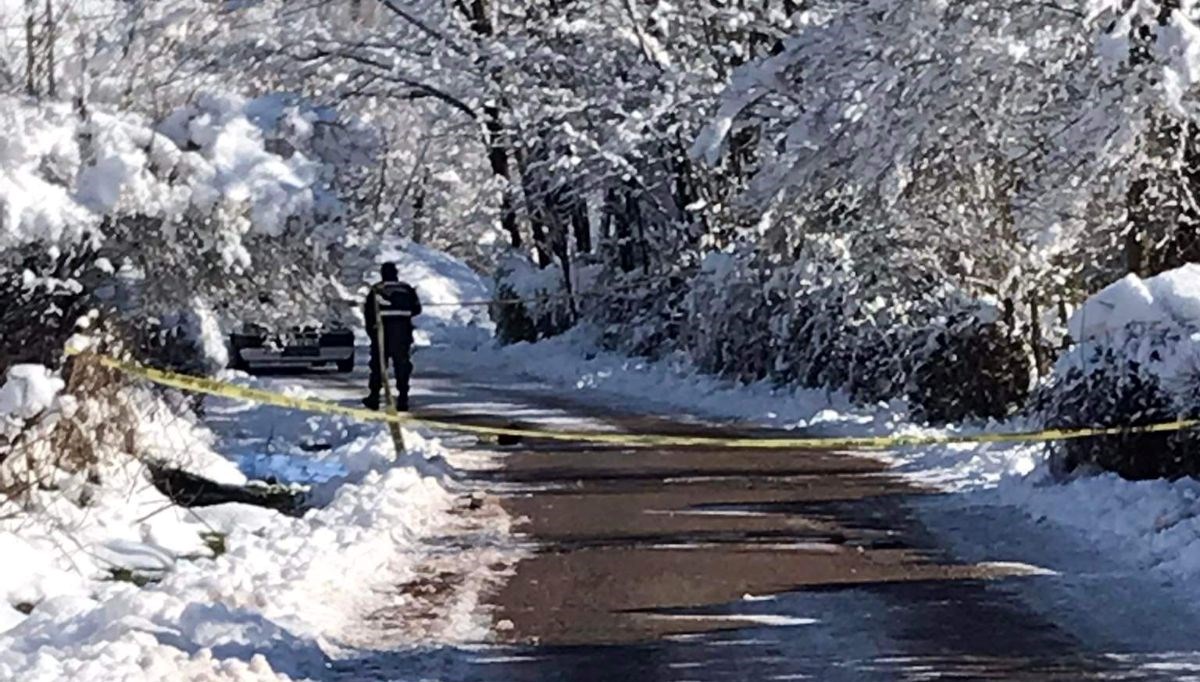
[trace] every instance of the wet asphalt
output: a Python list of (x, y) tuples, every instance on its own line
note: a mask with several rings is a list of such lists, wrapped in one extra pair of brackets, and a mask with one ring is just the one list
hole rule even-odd
[[(924, 522), (931, 504), (955, 514), (956, 497), (919, 486), (891, 472), (884, 461), (849, 452), (805, 450), (755, 451), (714, 448), (632, 448), (527, 440), (500, 448), (494, 443), (458, 445), (498, 451), (499, 468), (472, 473), (473, 484), (496, 495), (529, 551), (483, 599), (494, 632), (490, 640), (469, 646), (367, 654), (335, 663), (330, 671), (337, 679), (568, 680), (715, 681), (719, 680), (1134, 679), (1200, 679), (1200, 655), (1176, 652), (1172, 645), (1123, 648), (1081, 637), (1070, 621), (1030, 602), (1040, 582), (1064, 579), (1032, 566), (1006, 561), (1004, 546), (962, 553)], [(594, 427), (638, 433), (777, 435), (741, 426), (625, 413), (611, 407), (569, 401), (531, 385), (518, 389), (483, 378), (427, 371), (417, 382), (420, 412), (520, 426), (520, 419), (461, 414), (463, 404), (491, 400), (554, 412), (569, 425), (572, 415)]]

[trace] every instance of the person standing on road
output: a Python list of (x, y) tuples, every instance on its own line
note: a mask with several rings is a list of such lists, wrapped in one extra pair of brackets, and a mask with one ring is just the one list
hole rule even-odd
[(383, 264), (380, 271), (381, 282), (372, 287), (364, 306), (364, 317), (366, 330), (370, 340), (370, 369), (369, 394), (362, 403), (371, 409), (378, 409), (380, 404), (380, 393), (385, 379), (383, 363), (385, 359), (394, 369), (396, 381), (396, 409), (407, 412), (410, 377), (412, 372), (411, 351), (413, 343), (413, 318), (421, 314), (422, 308), (418, 295), (411, 285), (399, 281), (396, 264), (388, 262)]

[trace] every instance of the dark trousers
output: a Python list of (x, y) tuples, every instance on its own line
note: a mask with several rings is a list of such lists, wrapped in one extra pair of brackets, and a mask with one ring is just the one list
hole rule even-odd
[[(395, 397), (397, 409), (402, 410), (407, 410), (410, 379), (413, 368), (411, 360), (411, 347), (406, 345), (397, 345), (387, 349), (387, 363), (394, 370), (396, 381), (396, 393)], [(381, 372), (379, 351), (377, 343), (371, 343), (370, 348), (370, 373), (369, 386), (370, 396), (378, 400), (381, 393), (384, 378)]]

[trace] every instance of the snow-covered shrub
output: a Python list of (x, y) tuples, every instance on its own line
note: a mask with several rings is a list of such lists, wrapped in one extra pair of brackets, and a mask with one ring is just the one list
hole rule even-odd
[(1024, 345), (1001, 321), (981, 319), (979, 315), (968, 314), (951, 321), (943, 327), (932, 326), (926, 330), (927, 340), (923, 346), (911, 349), (914, 364), (909, 375), (909, 385), (906, 395), (916, 417), (931, 422), (951, 422), (965, 417), (998, 418), (1006, 416), (1028, 396), (1033, 370), (1031, 357)]
[(636, 275), (626, 280), (618, 279), (609, 283), (604, 289), (584, 290), (579, 303), (587, 319), (600, 329), (600, 343), (606, 347), (649, 357), (657, 357), (668, 354), (679, 346), (682, 335), (692, 332), (691, 318), (684, 314), (688, 280), (684, 275), (656, 278), (650, 282), (641, 281)]
[[(1072, 368), (1049, 384), (1034, 403), (1047, 428), (1108, 427), (1137, 426), (1200, 416), (1200, 405), (1180, 406), (1155, 375), (1112, 347), (1097, 351), (1092, 365), (1086, 369)], [(1057, 442), (1050, 445), (1053, 467), (1061, 474), (1070, 474), (1078, 469), (1112, 471), (1128, 479), (1175, 478), (1200, 475), (1200, 458), (1196, 455), (1200, 437), (1193, 430), (1169, 433), (1135, 433), (1094, 437)]]
[[(67, 384), (42, 365), (24, 364), (11, 367), (0, 390), (0, 499), (22, 500), (35, 490), (58, 488), (63, 477), (82, 475), (86, 478), (95, 478), (94, 468), (103, 452), (127, 448), (134, 424), (122, 401), (116, 398), (115, 388), (123, 381), (112, 373), (92, 363), (76, 363), (69, 391), (83, 399), (76, 399), (63, 391)], [(92, 419), (96, 405), (104, 405), (105, 417)]]
[(560, 268), (552, 265), (541, 270), (519, 256), (510, 255), (503, 258), (497, 268), (495, 279), (495, 302), (491, 307), (491, 314), (496, 327), (496, 337), (504, 343), (530, 342), (560, 334), (576, 321), (570, 305), (570, 299), (563, 294), (564, 279)]
[[(710, 252), (696, 269), (646, 278), (635, 273), (599, 282), (594, 276), (576, 292), (579, 315), (598, 329), (601, 344), (609, 348), (652, 357), (683, 353), (701, 370), (743, 382), (767, 380), (780, 384), (845, 390), (854, 400), (866, 403), (907, 397), (916, 416), (932, 421), (1004, 416), (1022, 402), (1029, 389), (1034, 362), (1026, 337), (1029, 333), (990, 301), (976, 299), (951, 286), (898, 269), (883, 275), (869, 272), (870, 264), (854, 259), (838, 239), (815, 240), (796, 262), (775, 265), (754, 253)], [(542, 300), (530, 296), (521, 310), (533, 309), (540, 315), (551, 315)]]
[[(322, 310), (329, 300), (329, 275), (337, 271), (339, 247), (347, 238), (345, 207), (338, 188), (368, 162), (373, 141), (370, 131), (339, 120), (333, 112), (296, 98), (269, 96), (252, 99), (225, 95), (202, 96), (158, 123), (137, 115), (92, 109), (83, 117), (66, 104), (31, 104), (13, 97), (1, 100), (0, 121), (10, 133), (0, 143), (0, 266), (29, 268), (37, 278), (62, 269), (63, 253), (82, 253), (110, 276), (104, 282), (81, 282), (76, 266), (64, 279), (105, 290), (111, 304), (131, 316), (154, 317), (188, 311), (199, 294), (224, 302), (229, 317), (256, 316), (269, 323), (294, 320), (297, 314)], [(38, 268), (21, 264), (31, 250), (47, 262)], [(275, 305), (261, 305), (259, 293), (275, 294)]]
[[(1075, 344), (1058, 359), (1049, 382), (1040, 388), (1032, 406), (1048, 427), (1130, 426), (1200, 417), (1200, 265), (1190, 264), (1147, 279), (1130, 274), (1093, 295), (1070, 318), (1068, 325)], [(1192, 431), (1098, 437), (1061, 442), (1051, 446), (1057, 466), (1065, 473), (1080, 467), (1094, 467), (1119, 473), (1128, 478), (1200, 476), (1200, 433)]]
[(88, 281), (91, 269), (86, 257), (60, 257), (52, 261), (49, 257), (32, 249), (23, 249), (11, 260), (25, 263), (29, 268), (0, 269), (0, 376), (11, 366), (24, 363), (56, 365), (62, 353), (64, 343), (75, 331), (75, 322), (94, 305), (94, 301), (79, 280)]
[(491, 306), (491, 315), (496, 327), (497, 338), (503, 343), (508, 344), (537, 341), (540, 336), (536, 324), (530, 317), (529, 309), (523, 303), (517, 300), (515, 291), (502, 282), (498, 282), (496, 286), (498, 301)]

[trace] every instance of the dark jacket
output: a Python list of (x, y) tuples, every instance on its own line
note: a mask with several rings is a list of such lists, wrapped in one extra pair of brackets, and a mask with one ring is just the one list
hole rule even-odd
[(413, 340), (413, 318), (420, 315), (422, 311), (420, 300), (414, 288), (406, 283), (398, 282), (383, 282), (372, 287), (364, 306), (364, 319), (366, 328), (372, 344), (377, 343), (377, 319), (381, 318), (384, 326), (385, 343), (390, 347), (411, 347)]

